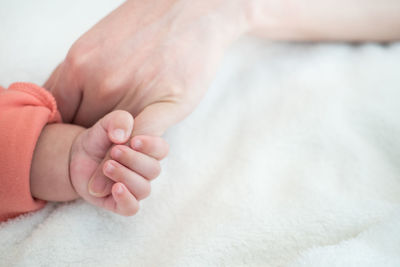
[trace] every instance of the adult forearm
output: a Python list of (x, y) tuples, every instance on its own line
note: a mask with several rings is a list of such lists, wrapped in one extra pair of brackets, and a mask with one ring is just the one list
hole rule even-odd
[(284, 1), (276, 0), (251, 0), (251, 11), (249, 16), (252, 31), (271, 39), (292, 40), (302, 40), (363, 41), (391, 41), (400, 39), (400, 1), (396, 0), (386, 0), (382, 1), (376, 0), (327, 0), (323, 1), (315, 0), (288, 0)]
[(73, 125), (57, 123), (45, 126), (36, 145), (32, 161), (30, 177), (30, 184), (32, 196), (41, 199), (51, 201), (68, 201), (78, 198), (78, 196), (71, 184), (69, 176), (69, 166), (70, 148), (75, 138), (84, 128)]

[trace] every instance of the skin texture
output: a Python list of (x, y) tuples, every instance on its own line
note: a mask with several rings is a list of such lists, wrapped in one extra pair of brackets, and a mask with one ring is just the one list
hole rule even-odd
[(239, 18), (236, 23), (226, 22), (221, 14), (225, 9), (221, 0), (207, 1), (203, 3), (169, 0), (155, 1), (127, 1), (102, 20), (80, 38), (71, 48), (65, 60), (53, 74), (45, 85), (55, 96), (64, 121), (88, 127), (92, 125), (105, 114), (115, 109), (128, 110), (135, 118), (135, 127), (133, 135), (144, 134), (160, 136), (170, 126), (188, 115), (199, 102), (206, 90), (226, 47), (236, 38), (238, 29), (242, 28)]
[(400, 20), (397, 18), (400, 11), (400, 2), (396, 0), (385, 0), (381, 1), (371, 0), (326, 0), (322, 1), (316, 0), (251, 0), (251, 5), (252, 15), (249, 16), (251, 21), (249, 22), (251, 31), (272, 40), (307, 41), (330, 41), (363, 42), (369, 41), (384, 42), (392, 41), (400, 39)]
[[(37, 198), (52, 201), (68, 201), (81, 197), (92, 204), (122, 215), (133, 215), (139, 210), (139, 201), (147, 197), (150, 192), (150, 181), (158, 176), (160, 172), (159, 160), (166, 156), (168, 149), (168, 145), (160, 137), (140, 136), (130, 139), (130, 135), (133, 128), (133, 119), (131, 114), (125, 111), (114, 111), (98, 121), (94, 126), (88, 129), (73, 125), (65, 124), (51, 124), (45, 127), (39, 139), (34, 153), (31, 170), (31, 178), (30, 182), (32, 195)], [(98, 168), (113, 182), (110, 195), (106, 197), (95, 197), (88, 193), (89, 179)], [(104, 161), (106, 154), (111, 153), (111, 159)]]
[[(98, 23), (75, 42), (69, 51), (64, 61), (58, 66), (44, 86), (54, 94), (64, 120), (88, 127), (92, 125), (100, 118), (114, 109), (121, 109), (130, 112), (135, 118), (133, 136), (142, 134), (160, 136), (171, 126), (186, 117), (199, 103), (210, 83), (226, 48), (241, 35), (247, 32), (255, 32), (271, 39), (281, 40), (370, 41), (387, 41), (399, 39), (400, 35), (400, 2), (396, 0), (377, 1), (373, 0), (329, 0), (325, 1), (311, 0), (207, 0), (203, 1), (181, 0), (131, 0), (126, 2)], [(100, 185), (91, 191), (94, 196), (105, 196), (110, 194), (113, 183), (98, 169), (93, 177), (93, 184)]]
[[(55, 97), (64, 120), (85, 126), (90, 126), (103, 115), (114, 109), (128, 110), (135, 118), (135, 125), (133, 135), (144, 135), (160, 136), (170, 126), (188, 115), (202, 98), (226, 46), (236, 37), (236, 31), (242, 24), (239, 18), (235, 24), (225, 22), (220, 14), (229, 11), (224, 8), (223, 1), (211, 1), (205, 3), (190, 4), (185, 1), (162, 0), (156, 4), (151, 1), (128, 1), (105, 18), (79, 39), (69, 52), (66, 59), (50, 78), (45, 87), (50, 89)], [(101, 169), (97, 169), (91, 184), (98, 184), (90, 192), (95, 196), (105, 196), (110, 194), (113, 182), (104, 175)], [(124, 28), (119, 27), (120, 31), (115, 31), (116, 25), (124, 25)]]

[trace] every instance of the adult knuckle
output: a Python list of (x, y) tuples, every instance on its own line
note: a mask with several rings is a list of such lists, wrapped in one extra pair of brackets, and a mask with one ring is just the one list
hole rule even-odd
[(182, 86), (180, 82), (177, 82), (173, 80), (167, 79), (163, 79), (162, 81), (157, 84), (157, 89), (159, 94), (163, 96), (163, 98), (167, 101), (175, 101), (182, 98), (185, 93), (184, 86)]
[(166, 98), (174, 99), (181, 98), (184, 94), (185, 91), (184, 91), (183, 87), (175, 85), (171, 85), (166, 87)]
[(73, 46), (68, 52), (66, 57), (65, 60), (65, 64), (66, 64), (68, 68), (74, 72), (78, 72), (85, 68), (87, 64), (88, 60), (88, 53), (86, 52), (78, 46)]
[(97, 92), (99, 100), (109, 101), (110, 99), (114, 99), (114, 97), (118, 97), (121, 93), (123, 91), (123, 87), (119, 84), (113, 76), (107, 76), (109, 77), (104, 77), (100, 83), (100, 85)]

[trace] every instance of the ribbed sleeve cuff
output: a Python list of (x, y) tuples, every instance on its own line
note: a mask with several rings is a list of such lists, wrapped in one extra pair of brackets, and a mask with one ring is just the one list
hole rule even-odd
[(14, 83), (6, 90), (0, 90), (0, 221), (2, 221), (26, 212), (33, 211), (42, 208), (46, 202), (32, 198), (30, 190), (30, 171), (33, 155), (36, 145), (38, 139), (44, 126), (49, 123), (61, 122), (61, 117), (58, 111), (55, 99), (48, 91), (32, 83)]

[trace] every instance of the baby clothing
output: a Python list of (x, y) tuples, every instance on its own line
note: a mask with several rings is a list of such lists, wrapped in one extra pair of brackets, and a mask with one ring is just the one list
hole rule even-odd
[(0, 156), (0, 222), (27, 212), (37, 210), (44, 206), (45, 201), (32, 198), (30, 190), (30, 169), (34, 151), (39, 137), (44, 126), (49, 123), (61, 122), (61, 117), (54, 98), (48, 91), (34, 84), (28, 83), (14, 83), (6, 90), (0, 87), (0, 147), (1, 151)]

